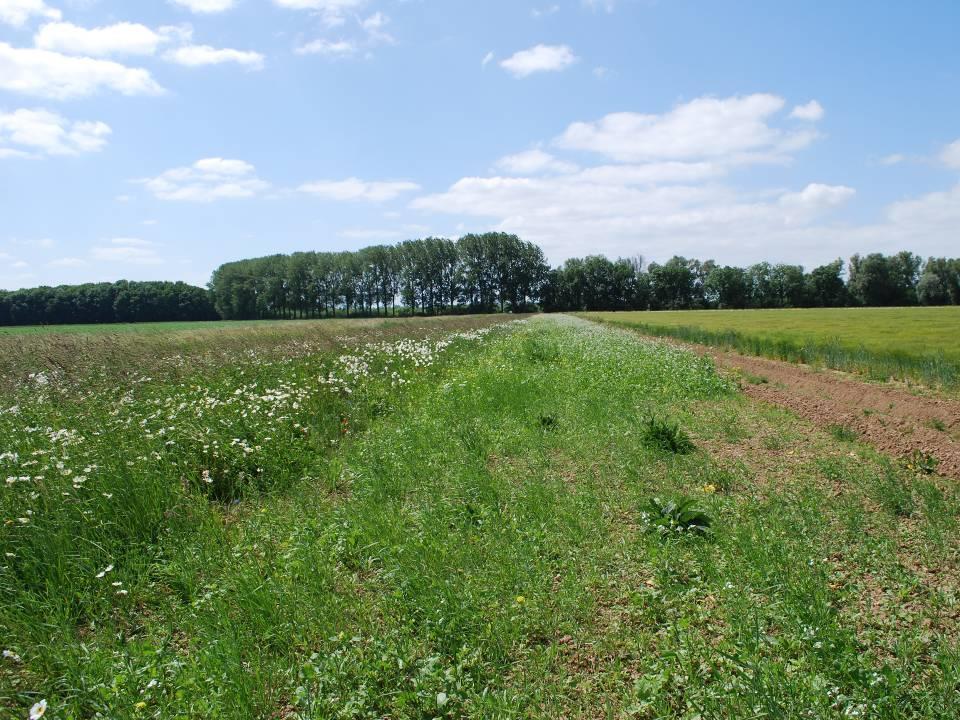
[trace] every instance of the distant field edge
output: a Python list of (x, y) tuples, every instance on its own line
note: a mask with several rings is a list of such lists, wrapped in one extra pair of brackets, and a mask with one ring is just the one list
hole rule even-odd
[(775, 338), (729, 329), (709, 329), (693, 325), (664, 325), (625, 318), (619, 319), (607, 314), (575, 313), (592, 321), (628, 328), (649, 336), (674, 338), (686, 342), (715, 347), (750, 355), (815, 366), (822, 366), (859, 375), (873, 381), (886, 382), (892, 380), (921, 384), (928, 387), (953, 392), (960, 391), (960, 364), (941, 351), (918, 354), (895, 350), (879, 350), (840, 342), (838, 338), (826, 341), (811, 338), (797, 339)]

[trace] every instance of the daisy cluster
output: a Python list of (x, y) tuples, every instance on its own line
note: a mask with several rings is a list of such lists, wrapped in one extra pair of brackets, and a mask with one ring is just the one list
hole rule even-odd
[[(0, 409), (0, 473), (6, 491), (0, 497), (0, 535), (6, 550), (19, 544), (12, 529), (69, 517), (89, 525), (112, 523), (120, 498), (151, 478), (163, 477), (174, 486), (199, 488), (220, 500), (235, 500), (248, 485), (265, 487), (303, 472), (305, 459), (352, 432), (369, 399), (401, 387), (434, 363), (456, 342), (479, 342), (491, 331), (487, 328), (432, 338), (361, 343), (337, 355), (310, 353), (311, 343), (298, 342), (295, 353), (269, 359), (253, 350), (220, 372), (195, 375), (193, 381), (174, 384), (151, 382), (149, 377), (139, 374), (118, 397), (98, 399), (92, 391), (83, 401), (63, 402), (63, 397), (46, 392), (53, 382), (49, 374), (35, 373), (16, 395), (17, 403)], [(15, 559), (17, 551), (10, 549), (5, 557)], [(0, 575), (10, 568), (0, 564)]]

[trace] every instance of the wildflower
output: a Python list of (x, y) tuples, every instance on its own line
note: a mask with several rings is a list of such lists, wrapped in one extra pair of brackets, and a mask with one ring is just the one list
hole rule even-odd
[(710, 494), (716, 493), (717, 488), (714, 484), (705, 484), (702, 488), (703, 492)]
[(518, 595), (516, 598), (516, 602), (518, 605), (522, 605), (526, 602), (526, 598), (522, 595)]
[(147, 703), (143, 701), (138, 701), (133, 707), (137, 710), (141, 710), (147, 707)]
[(202, 480), (207, 484), (212, 484), (213, 480), (211, 477), (209, 470), (202, 470)]
[(20, 663), (21, 659), (18, 654), (10, 650), (6, 649), (2, 651), (2, 656), (4, 659), (8, 659), (15, 663)]
[(114, 569), (114, 565), (111, 564), (94, 576), (98, 579), (102, 579), (106, 574), (110, 572)]
[(29, 720), (39, 720), (46, 713), (47, 707), (47, 701), (43, 699), (32, 706), (29, 712)]

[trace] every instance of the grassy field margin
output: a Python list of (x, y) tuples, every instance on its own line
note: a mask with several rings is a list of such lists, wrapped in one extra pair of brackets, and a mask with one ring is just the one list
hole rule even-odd
[[(135, 398), (151, 438), (135, 425), (123, 444), (110, 435), (118, 474), (113, 491), (142, 506), (146, 519), (104, 506), (79, 506), (66, 520), (87, 523), (86, 508), (105, 521), (91, 543), (80, 526), (64, 525), (55, 537), (42, 528), (63, 490), (97, 496), (113, 474), (64, 475), (44, 488), (14, 482), (21, 501), (47, 491), (28, 522), (4, 524), (3, 547), (34, 563), (0, 575), (0, 626), (19, 662), (4, 658), (0, 701), (14, 714), (44, 696), (56, 717), (382, 718), (661, 717), (956, 717), (960, 661), (957, 649), (957, 492), (936, 478), (911, 475), (857, 442), (818, 432), (789, 414), (751, 404), (716, 374), (709, 360), (623, 331), (570, 318), (541, 317), (479, 339), (456, 341), (428, 364), (415, 341), (392, 340), (385, 351), (223, 368), (217, 397), (263, 397), (290, 434), (264, 451), (269, 406), (251, 414), (231, 403), (196, 428), (171, 412), (183, 402), (162, 384)], [(231, 465), (207, 484), (208, 455), (194, 456), (185, 487), (169, 465), (190, 456), (183, 447), (194, 431), (226, 438), (239, 436), (245, 422), (251, 454), (233, 445)], [(296, 441), (300, 416), (281, 419), (320, 376), (332, 386), (331, 371), (352, 389), (299, 409), (325, 430), (307, 444)], [(654, 511), (686, 498), (711, 521), (707, 533), (677, 531), (683, 525)], [(172, 506), (160, 504), (143, 489), (153, 467), (158, 491), (179, 498)], [(90, 462), (78, 443), (66, 447), (65, 468)], [(104, 539), (151, 517), (147, 534)], [(250, 482), (213, 492), (219, 480), (240, 473)], [(199, 391), (189, 408), (208, 408), (207, 393)], [(10, 427), (35, 427), (20, 415)], [(392, 366), (409, 382), (395, 385)], [(270, 473), (252, 472), (270, 458)], [(282, 480), (261, 488), (258, 477)]]

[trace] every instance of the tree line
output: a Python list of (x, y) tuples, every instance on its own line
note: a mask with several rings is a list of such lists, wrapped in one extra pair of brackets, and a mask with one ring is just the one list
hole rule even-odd
[(276, 255), (227, 263), (214, 271), (210, 284), (216, 310), (226, 319), (327, 317), (407, 313), (432, 315), (465, 312), (479, 313), (535, 310), (550, 272), (540, 247), (507, 233), (467, 234), (456, 241), (435, 237), (369, 247), (353, 252), (301, 252), (290, 255)]
[(0, 325), (28, 325), (211, 320), (220, 319), (212, 303), (212, 296), (208, 290), (181, 282), (140, 282), (121, 281), (113, 283), (95, 283), (34, 288), (12, 291), (0, 291)]
[(800, 265), (759, 263), (744, 268), (676, 256), (663, 263), (645, 263), (641, 257), (614, 260), (598, 255), (570, 259), (557, 268), (550, 268), (540, 247), (507, 233), (468, 234), (455, 241), (435, 237), (369, 247), (353, 252), (301, 252), (228, 262), (214, 271), (207, 290), (178, 282), (117, 282), (0, 292), (0, 325), (132, 322), (179, 320), (300, 318), (537, 311), (703, 309), (937, 305), (960, 304), (960, 259), (934, 258), (923, 260), (913, 253), (855, 255), (845, 264), (842, 258), (807, 271)]
[(760, 263), (744, 268), (676, 256), (663, 264), (651, 263), (646, 267), (640, 258), (612, 261), (602, 256), (570, 259), (561, 267), (551, 270), (543, 290), (542, 304), (543, 310), (702, 309), (939, 305), (960, 304), (960, 259), (930, 258), (925, 262), (910, 251), (887, 256), (879, 253), (853, 256), (848, 263), (846, 279), (842, 258), (807, 272), (801, 265)]
[(925, 262), (913, 253), (855, 255), (845, 264), (842, 258), (807, 271), (800, 265), (759, 263), (743, 268), (676, 256), (665, 262), (645, 264), (642, 258), (612, 260), (600, 255), (569, 259), (560, 267), (550, 268), (539, 247), (504, 233), (468, 234), (456, 241), (436, 237), (337, 253), (311, 252), (277, 255), (228, 263), (215, 270), (210, 286), (216, 308), (224, 318), (275, 318), (407, 314), (442, 314), (458, 312), (616, 310), (940, 305), (960, 303), (960, 259), (930, 258)]

